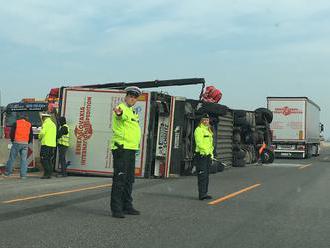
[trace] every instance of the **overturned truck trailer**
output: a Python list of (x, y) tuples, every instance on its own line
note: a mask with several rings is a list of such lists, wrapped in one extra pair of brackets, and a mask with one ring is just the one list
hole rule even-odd
[[(194, 130), (197, 125), (202, 114), (206, 112), (210, 114), (214, 135), (215, 156), (216, 160), (227, 166), (235, 165), (235, 157), (233, 141), (235, 126), (235, 112), (224, 105), (213, 103), (206, 103), (199, 100), (189, 99), (183, 97), (173, 96), (159, 92), (144, 92), (139, 98), (135, 108), (139, 114), (142, 133), (141, 148), (136, 157), (135, 175), (139, 177), (155, 177), (166, 178), (172, 175), (188, 175), (193, 172)], [(60, 115), (66, 117), (70, 130), (71, 140), (67, 155), (69, 163), (68, 172), (98, 175), (113, 175), (112, 155), (108, 145), (111, 141), (112, 115), (112, 108), (125, 98), (124, 87), (135, 85), (141, 88), (150, 88), (166, 86), (200, 84), (204, 87), (206, 82), (201, 78), (185, 79), (142, 82), (138, 83), (121, 83), (90, 85), (79, 87), (62, 87), (60, 93)]]
[(265, 108), (259, 108), (254, 111), (238, 110), (233, 110), (234, 114), (233, 146), (233, 166), (238, 167), (242, 167), (246, 165), (258, 162), (263, 163), (272, 163), (274, 160), (274, 155), (272, 147), (272, 134), (270, 128), (270, 123), (272, 122), (273, 116), (272, 112)]

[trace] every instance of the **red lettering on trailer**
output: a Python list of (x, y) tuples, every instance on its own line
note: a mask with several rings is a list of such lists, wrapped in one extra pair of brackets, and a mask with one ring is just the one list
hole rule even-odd
[(75, 152), (77, 155), (81, 155), (81, 165), (86, 165), (87, 152), (88, 148), (88, 144), (87, 140), (91, 138), (93, 134), (93, 130), (92, 126), (90, 122), (91, 108), (92, 101), (92, 97), (87, 97), (86, 106), (87, 107), (83, 106), (80, 108), (79, 120), (78, 124), (75, 128), (74, 132), (77, 139)]
[(280, 108), (275, 108), (275, 109), (274, 113), (279, 114), (284, 114), (282, 115), (287, 116), (293, 114), (302, 114), (303, 112), (303, 111), (297, 108), (290, 108), (287, 106)]

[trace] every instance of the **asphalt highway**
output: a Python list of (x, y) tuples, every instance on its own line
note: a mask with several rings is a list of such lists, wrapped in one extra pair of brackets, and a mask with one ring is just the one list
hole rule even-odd
[(129, 247), (183, 247), (270, 248), (305, 248), (309, 247), (330, 248), (330, 149), (323, 149), (321, 156), (305, 160), (275, 160), (274, 164), (261, 166), (253, 165), (242, 168), (229, 168), (222, 172), (210, 176), (210, 193), (214, 198), (209, 201), (198, 201), (197, 196), (197, 180), (194, 176), (166, 179), (136, 179), (133, 196), (135, 207), (143, 213), (139, 216), (128, 216), (124, 219), (116, 219), (111, 217), (109, 208), (111, 184), (111, 178), (87, 177), (72, 177), (43, 180), (32, 176), (24, 180), (13, 178), (0, 178), (0, 228), (1, 234), (0, 247), (54, 248)]

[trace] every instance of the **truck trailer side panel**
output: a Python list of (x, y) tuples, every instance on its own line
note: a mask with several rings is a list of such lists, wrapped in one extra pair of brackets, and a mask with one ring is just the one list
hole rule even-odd
[[(72, 172), (88, 174), (112, 175), (113, 171), (112, 156), (110, 145), (112, 133), (111, 131), (112, 125), (112, 118), (113, 108), (121, 102), (122, 102), (125, 96), (125, 92), (117, 90), (99, 89), (65, 88), (63, 92), (61, 114), (66, 117), (70, 130), (70, 146), (67, 153), (67, 161), (71, 161), (67, 171)], [(147, 131), (149, 111), (149, 93), (144, 93), (139, 98), (134, 110), (139, 114), (140, 119), (139, 121), (141, 129), (141, 150), (137, 152), (135, 171), (136, 176), (144, 176), (145, 154), (145, 145), (147, 135)]]
[(307, 108), (306, 121), (306, 142), (309, 143), (319, 143), (320, 141), (320, 110), (318, 106), (309, 101), (306, 101)]

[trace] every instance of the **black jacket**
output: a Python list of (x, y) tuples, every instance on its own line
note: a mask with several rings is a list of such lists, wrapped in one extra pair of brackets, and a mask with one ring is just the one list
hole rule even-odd
[(68, 128), (65, 126), (60, 126), (60, 127), (57, 133), (57, 139), (59, 139), (64, 135), (68, 134)]

